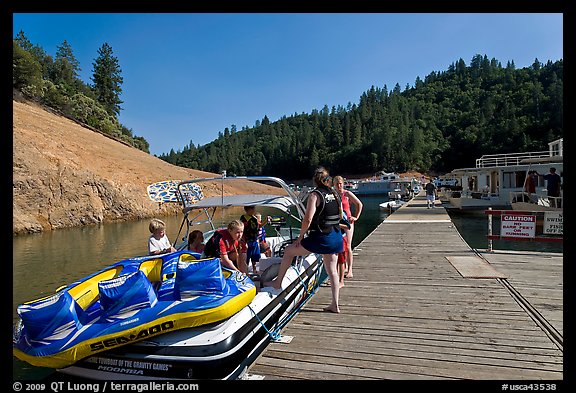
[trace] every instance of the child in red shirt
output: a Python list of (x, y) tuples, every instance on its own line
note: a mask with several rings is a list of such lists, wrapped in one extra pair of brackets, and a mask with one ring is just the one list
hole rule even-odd
[(202, 257), (220, 258), (222, 265), (230, 269), (239, 271), (247, 275), (248, 270), (245, 258), (246, 252), (246, 243), (241, 240), (244, 229), (244, 224), (238, 220), (234, 220), (228, 224), (226, 229), (217, 230), (205, 245)]

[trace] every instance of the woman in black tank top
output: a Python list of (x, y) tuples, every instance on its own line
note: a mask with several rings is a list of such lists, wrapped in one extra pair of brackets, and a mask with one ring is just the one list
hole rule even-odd
[(342, 216), (342, 207), (338, 193), (331, 186), (331, 178), (326, 169), (321, 167), (315, 170), (313, 181), (317, 188), (308, 195), (306, 212), (302, 221), (300, 235), (293, 243), (286, 247), (282, 260), (277, 278), (270, 282), (264, 283), (265, 286), (271, 286), (277, 289), (282, 288), (282, 281), (292, 261), (295, 256), (303, 256), (313, 253), (322, 254), (323, 262), (331, 282), (332, 303), (323, 310), (339, 313), (339, 291), (337, 267), (337, 254), (342, 252), (343, 247), (342, 234), (339, 227), (339, 222)]

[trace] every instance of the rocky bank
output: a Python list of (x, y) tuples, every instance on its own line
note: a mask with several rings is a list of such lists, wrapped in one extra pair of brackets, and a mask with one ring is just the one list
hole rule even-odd
[[(35, 104), (13, 100), (13, 235), (17, 235), (63, 228), (178, 214), (181, 208), (176, 204), (158, 204), (148, 198), (146, 190), (148, 185), (158, 181), (188, 179), (217, 176), (215, 174), (174, 166), (151, 155), (110, 138), (96, 131), (84, 127), (71, 120), (51, 112)], [(246, 189), (261, 189), (267, 187), (246, 181)], [(214, 194), (216, 190), (203, 190), (208, 195)], [(229, 189), (225, 193), (239, 191)]]

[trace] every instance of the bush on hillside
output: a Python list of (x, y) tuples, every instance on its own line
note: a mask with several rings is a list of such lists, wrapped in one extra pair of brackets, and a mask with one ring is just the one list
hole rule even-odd
[(78, 120), (107, 134), (117, 137), (121, 137), (120, 126), (116, 118), (112, 116), (95, 100), (80, 93), (76, 93), (71, 100), (71, 115)]

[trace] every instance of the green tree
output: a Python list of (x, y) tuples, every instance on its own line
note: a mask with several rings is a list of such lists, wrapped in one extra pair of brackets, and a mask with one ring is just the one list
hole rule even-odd
[(122, 91), (121, 87), (123, 80), (118, 59), (113, 54), (112, 48), (108, 43), (104, 43), (98, 51), (98, 55), (93, 64), (93, 74), (92, 79), (97, 100), (106, 110), (110, 114), (118, 115), (121, 109), (120, 104), (124, 102), (120, 98)]
[(14, 39), (13, 46), (13, 87), (21, 91), (29, 97), (36, 97), (41, 96), (42, 92), (43, 83), (41, 67), (39, 63), (30, 52), (24, 50)]
[(78, 82), (80, 67), (79, 62), (74, 55), (72, 48), (68, 42), (66, 40), (59, 46), (57, 48), (56, 56), (53, 64), (51, 68), (51, 79), (56, 85), (61, 84), (72, 94), (76, 92), (76, 86)]

